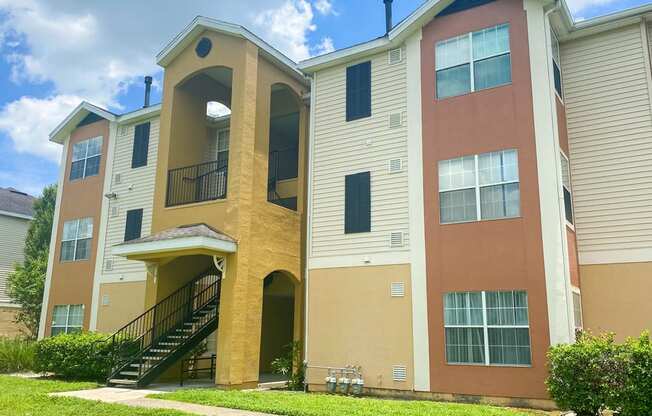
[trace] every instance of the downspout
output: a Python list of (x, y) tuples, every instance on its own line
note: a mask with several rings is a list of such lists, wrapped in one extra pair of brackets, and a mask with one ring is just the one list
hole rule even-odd
[[(568, 249), (565, 213), (561, 216), (560, 231), (562, 242), (562, 260), (564, 271), (564, 286), (566, 294), (566, 311), (569, 335), (569, 339), (575, 340), (574, 322), (574, 318), (571, 312), (572, 307), (571, 300), (570, 271), (568, 261)], [(551, 50), (548, 46), (550, 40), (550, 34), (551, 28), (549, 22), (549, 15), (561, 9), (561, 4), (559, 0), (555, 0), (553, 7), (544, 12), (544, 25), (546, 40), (546, 51), (548, 80), (550, 80), (550, 75), (552, 71), (551, 64), (552, 59)], [(549, 92), (552, 96), (550, 100), (551, 112), (551, 124), (558, 127), (558, 122), (555, 118), (557, 114), (556, 105), (556, 98), (550, 87), (552, 86), (549, 81)], [(555, 164), (557, 173), (561, 172), (561, 163), (560, 159), (559, 138), (557, 133), (557, 143), (555, 143)], [(558, 192), (562, 189), (561, 176), (557, 174), (556, 179)], [(561, 207), (563, 203), (563, 195), (558, 193), (558, 203), (561, 214)]]
[(307, 379), (309, 340), (308, 332), (309, 328), (309, 262), (311, 256), (312, 240), (312, 193), (313, 171), (313, 163), (315, 120), (316, 82), (317, 74), (313, 73), (310, 77), (310, 99), (309, 122), (308, 145), (308, 158), (307, 162), (308, 170), (306, 190), (307, 190), (306, 225), (306, 255), (304, 277), (304, 369), (306, 369), (304, 385), (306, 391), (308, 384)]

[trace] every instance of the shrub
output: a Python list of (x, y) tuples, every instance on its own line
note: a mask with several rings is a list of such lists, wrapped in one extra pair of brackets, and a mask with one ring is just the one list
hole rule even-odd
[(106, 378), (111, 368), (112, 361), (111, 352), (111, 344), (104, 341), (106, 336), (98, 333), (82, 332), (83, 333), (60, 334), (54, 337), (45, 338), (37, 343), (36, 350), (35, 371), (53, 373), (57, 376), (65, 379), (98, 381)]
[(649, 333), (645, 333), (637, 339), (627, 339), (624, 350), (621, 354), (621, 358), (625, 364), (625, 386), (620, 390), (617, 401), (613, 406), (620, 410), (620, 415), (625, 416), (636, 416), (648, 414), (652, 411), (652, 343), (650, 339)]
[(34, 368), (35, 350), (35, 343), (24, 339), (18, 338), (13, 339), (0, 337), (0, 373), (8, 373), (32, 370)]
[(622, 353), (623, 347), (615, 344), (613, 335), (594, 336), (584, 333), (579, 335), (577, 342), (573, 344), (553, 346), (548, 353), (550, 375), (546, 381), (547, 386), (550, 394), (560, 408), (574, 411), (579, 416), (596, 416), (607, 407), (614, 409), (617, 405), (618, 399), (618, 393), (624, 385), (625, 366)]
[(288, 389), (293, 390), (302, 390), (304, 387), (304, 369), (303, 364), (301, 361), (301, 343), (298, 341), (294, 341), (284, 347), (285, 351), (284, 355), (275, 359), (271, 363), (271, 367), (275, 373), (289, 376), (288, 377)]

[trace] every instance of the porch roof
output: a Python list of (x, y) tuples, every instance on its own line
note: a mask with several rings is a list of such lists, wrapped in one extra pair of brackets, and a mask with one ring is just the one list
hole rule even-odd
[(203, 250), (213, 251), (225, 253), (234, 253), (237, 249), (237, 241), (226, 234), (203, 223), (184, 225), (164, 230), (154, 234), (119, 244), (113, 247), (113, 254), (120, 256), (133, 258), (142, 256), (163, 255), (167, 253), (184, 251)]

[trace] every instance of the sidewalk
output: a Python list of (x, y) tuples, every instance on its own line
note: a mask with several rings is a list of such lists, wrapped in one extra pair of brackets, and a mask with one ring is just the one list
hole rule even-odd
[(51, 393), (50, 396), (71, 397), (108, 403), (119, 404), (136, 407), (177, 410), (197, 415), (210, 416), (271, 416), (271, 415), (255, 412), (240, 410), (214, 407), (181, 402), (147, 398), (148, 395), (166, 392), (163, 390), (141, 390), (107, 387), (97, 389), (55, 393)]

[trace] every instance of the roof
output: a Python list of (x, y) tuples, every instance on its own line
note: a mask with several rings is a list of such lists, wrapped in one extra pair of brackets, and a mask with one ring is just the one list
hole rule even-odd
[(229, 236), (203, 223), (199, 223), (197, 224), (183, 225), (175, 228), (167, 229), (157, 233), (148, 236), (133, 240), (120, 244), (121, 245), (135, 244), (149, 242), (153, 242), (192, 237), (203, 237), (232, 242), (236, 242), (236, 240)]
[(302, 83), (308, 83), (304, 75), (298, 68), (296, 63), (243, 26), (201, 16), (197, 16), (185, 29), (176, 36), (158, 53), (156, 58), (159, 65), (165, 67), (203, 32), (208, 30), (246, 39), (256, 45), (261, 51), (263, 55)]
[(0, 188), (0, 214), (18, 217), (20, 218), (31, 219), (33, 216), (33, 206), (35, 198), (25, 193), (10, 187), (11, 188)]

